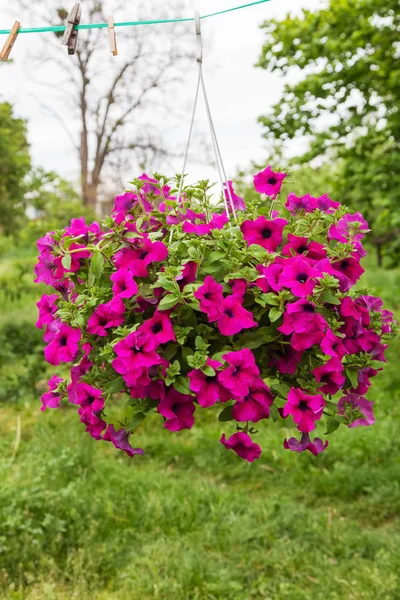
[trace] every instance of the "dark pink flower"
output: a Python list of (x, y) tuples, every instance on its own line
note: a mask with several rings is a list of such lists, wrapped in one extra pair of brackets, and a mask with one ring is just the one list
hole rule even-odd
[(212, 322), (217, 321), (218, 330), (225, 336), (231, 336), (236, 334), (245, 329), (255, 327), (259, 324), (253, 320), (252, 313), (243, 308), (242, 303), (242, 299), (236, 295), (232, 295), (224, 298), (220, 306), (220, 313), (212, 315), (209, 312), (209, 321)]
[(269, 165), (264, 170), (258, 173), (254, 177), (254, 187), (258, 193), (263, 193), (270, 197), (274, 198), (278, 195), (281, 190), (283, 181), (287, 176), (287, 174), (280, 172), (274, 172)]
[(142, 181), (146, 182), (141, 189), (145, 194), (153, 194), (157, 196), (162, 195), (165, 199), (169, 198), (170, 187), (166, 185), (162, 186), (162, 191), (159, 189), (160, 185), (156, 179), (150, 177), (144, 172), (138, 179)]
[(93, 241), (98, 241), (101, 237), (101, 230), (100, 226), (98, 222), (93, 222), (89, 225), (86, 224), (84, 217), (79, 218), (75, 218), (71, 219), (70, 226), (65, 228), (65, 232), (62, 237), (70, 236), (73, 237), (80, 237), (82, 242), (86, 244), (88, 243), (90, 234), (92, 234)]
[(143, 324), (138, 328), (137, 332), (143, 332), (154, 338), (154, 346), (156, 347), (171, 341), (176, 341), (176, 337), (172, 325), (170, 317), (163, 311), (156, 311), (152, 317), (143, 322)]
[(136, 455), (143, 455), (144, 453), (143, 449), (139, 448), (133, 448), (129, 443), (129, 435), (126, 429), (121, 429), (116, 431), (113, 425), (109, 423), (102, 439), (105, 441), (109, 441), (113, 444), (115, 448), (123, 450), (128, 456), (132, 457)]
[(301, 297), (305, 297), (312, 294), (318, 278), (321, 278), (321, 273), (310, 265), (301, 255), (290, 259), (287, 259), (283, 266), (279, 281), (280, 285), (289, 288), (295, 296)]
[(270, 366), (275, 366), (280, 373), (285, 374), (292, 374), (296, 373), (298, 365), (304, 352), (297, 351), (289, 345), (284, 345), (279, 351), (275, 351), (273, 356), (270, 361)]
[(218, 380), (221, 385), (232, 394), (232, 398), (239, 399), (243, 398), (249, 394), (249, 390), (255, 380), (259, 378), (259, 370), (255, 363), (255, 359), (253, 354), (250, 349), (246, 349), (225, 354), (223, 358), (230, 366), (218, 374)]
[(214, 213), (210, 222), (206, 223), (195, 224), (188, 221), (183, 222), (183, 231), (186, 233), (192, 233), (200, 236), (207, 235), (214, 229), (222, 229), (228, 221), (227, 213), (218, 214)]
[[(35, 265), (34, 270), (36, 277), (34, 281), (36, 283), (44, 282), (44, 284), (54, 286), (57, 282), (56, 272), (57, 270), (57, 266), (54, 261), (54, 257), (50, 248), (43, 248), (40, 252), (38, 258), (38, 263)], [(54, 244), (54, 242), (48, 233), (45, 237), (50, 239)], [(40, 246), (40, 241), (45, 238), (41, 238), (37, 243), (38, 247)]]
[(286, 417), (292, 415), (293, 420), (299, 430), (304, 433), (307, 433), (315, 429), (315, 421), (320, 420), (323, 410), (325, 406), (325, 402), (321, 394), (311, 395), (298, 388), (291, 387), (287, 401), (283, 409), (283, 416)]
[(135, 205), (138, 201), (138, 197), (136, 193), (130, 192), (126, 192), (125, 194), (118, 196), (114, 197), (114, 203), (113, 212), (121, 212), (126, 213), (130, 211)]
[(365, 368), (358, 370), (358, 384), (357, 388), (351, 390), (358, 394), (366, 394), (371, 384), (370, 378), (376, 376), (379, 371), (370, 367), (365, 367)]
[(312, 371), (317, 381), (324, 384), (320, 389), (323, 393), (333, 395), (340, 389), (342, 388), (345, 382), (345, 377), (343, 374), (344, 367), (339, 359), (332, 357), (328, 362), (321, 366), (316, 368)]
[(48, 381), (49, 390), (41, 396), (41, 400), (42, 404), (41, 409), (43, 411), (47, 408), (56, 408), (60, 406), (61, 397), (59, 393), (55, 392), (59, 384), (63, 382), (63, 379), (55, 375)]
[(327, 194), (325, 194), (316, 199), (316, 208), (323, 212), (331, 213), (335, 211), (340, 205), (340, 202), (335, 201), (331, 200)]
[(340, 219), (336, 225), (332, 224), (327, 235), (329, 240), (336, 240), (343, 243), (346, 243), (350, 241), (359, 241), (364, 238), (365, 233), (370, 231), (368, 224), (364, 219), (360, 213), (355, 213), (354, 215), (346, 214)]
[(42, 329), (44, 325), (52, 323), (54, 320), (54, 314), (57, 310), (56, 302), (58, 298), (58, 294), (53, 294), (49, 295), (47, 294), (43, 294), (40, 300), (36, 304), (39, 310), (39, 317), (36, 323), (36, 328)]
[(233, 450), (238, 456), (251, 463), (255, 460), (259, 458), (261, 454), (261, 448), (258, 444), (254, 443), (249, 435), (243, 432), (239, 432), (234, 434), (227, 440), (224, 433), (219, 441), (229, 450)]
[(233, 418), (238, 422), (244, 422), (251, 421), (255, 423), (270, 416), (270, 407), (274, 400), (274, 399), (268, 386), (261, 380), (256, 380), (249, 389), (248, 395), (241, 399), (238, 399), (233, 408)]
[(321, 343), (321, 348), (324, 354), (341, 359), (348, 352), (343, 344), (342, 338), (338, 337), (334, 333), (330, 328), (325, 331), (325, 335)]
[(299, 453), (304, 452), (306, 449), (316, 456), (325, 450), (328, 445), (328, 441), (323, 442), (320, 438), (315, 438), (314, 441), (311, 441), (308, 433), (303, 433), (299, 442), (296, 438), (291, 438), (288, 440), (284, 439), (284, 448)]
[(341, 291), (347, 291), (355, 283), (356, 283), (361, 276), (365, 272), (358, 260), (351, 257), (349, 258), (338, 261), (332, 263), (332, 267), (337, 271), (342, 274), (348, 279), (348, 283), (341, 281), (341, 285), (340, 287)]
[(315, 344), (319, 344), (324, 337), (324, 332), (328, 326), (325, 320), (316, 310), (314, 305), (306, 300), (302, 299), (294, 303), (287, 303), (282, 325), (277, 329), (285, 335), (292, 335), (290, 343), (294, 350), (301, 352), (309, 348)]
[(190, 389), (195, 392), (198, 403), (205, 408), (212, 406), (218, 401), (224, 402), (230, 399), (230, 394), (219, 384), (217, 377), (217, 371), (222, 365), (220, 362), (207, 358), (206, 365), (212, 368), (216, 371), (215, 375), (207, 375), (199, 369), (195, 369), (189, 372), (188, 375), (190, 382)]
[(44, 349), (44, 355), (47, 361), (48, 362), (53, 365), (58, 365), (62, 362), (71, 362), (75, 357), (79, 349), (79, 342), (81, 338), (81, 330), (72, 328), (64, 323), (60, 323), (58, 330), (48, 345)]
[(370, 313), (367, 307), (363, 306), (363, 304), (355, 300), (355, 302), (351, 297), (347, 296), (341, 300), (340, 311), (341, 316), (346, 317), (351, 317), (356, 320), (360, 321), (363, 326), (366, 327), (370, 324)]
[(221, 305), (223, 301), (223, 286), (215, 281), (211, 276), (206, 276), (204, 280), (204, 284), (197, 289), (194, 293), (194, 297), (200, 301), (200, 309), (212, 318), (217, 315), (220, 315), (221, 311)]
[(338, 414), (348, 416), (353, 411), (358, 411), (362, 413), (362, 416), (349, 423), (348, 427), (352, 428), (360, 426), (369, 426), (375, 423), (373, 408), (374, 402), (368, 400), (359, 394), (353, 393), (349, 393), (341, 398), (338, 403)]
[(306, 237), (299, 237), (289, 233), (288, 236), (288, 242), (282, 249), (282, 255), (292, 256), (296, 254), (301, 255), (306, 255), (308, 259), (319, 260), (326, 257), (327, 253), (325, 247), (321, 244), (317, 242), (313, 241), (309, 241)]
[(272, 291), (278, 292), (282, 289), (282, 285), (279, 282), (283, 267), (284, 260), (279, 257), (272, 264), (265, 268), (263, 265), (257, 265), (257, 270), (261, 273), (262, 277), (256, 280), (255, 284), (266, 293)]
[(300, 211), (309, 212), (313, 212), (317, 207), (317, 199), (308, 194), (298, 198), (294, 193), (289, 193), (287, 201), (285, 205), (288, 210), (293, 213)]
[(124, 321), (125, 306), (123, 301), (119, 296), (115, 296), (112, 300), (105, 304), (100, 304), (95, 310), (93, 314), (89, 317), (87, 325), (87, 330), (89, 334), (97, 335), (104, 338), (108, 333), (107, 329), (120, 326)]
[(136, 282), (133, 277), (133, 273), (129, 270), (124, 268), (120, 268), (110, 276), (110, 279), (113, 283), (112, 290), (114, 295), (118, 296), (122, 298), (130, 298), (138, 293), (138, 287)]
[(152, 242), (149, 238), (144, 238), (139, 241), (136, 246), (131, 248), (124, 248), (118, 251), (114, 257), (114, 261), (117, 268), (127, 268), (132, 272), (133, 276), (140, 277), (148, 277), (148, 272), (147, 267), (154, 262), (162, 262), (168, 257), (168, 250), (163, 242)]
[(246, 208), (243, 198), (242, 198), (236, 194), (233, 188), (233, 184), (231, 179), (224, 184), (224, 192), (228, 207), (231, 211), (231, 199), (233, 203), (233, 208), (237, 211), (245, 210)]
[(182, 290), (188, 284), (193, 283), (196, 279), (198, 266), (196, 262), (192, 261), (188, 261), (184, 266), (181, 273), (176, 277), (180, 290)]
[(194, 422), (194, 418), (195, 406), (193, 402), (193, 397), (189, 395), (183, 394), (172, 388), (165, 397), (160, 402), (158, 406), (158, 412), (167, 419), (163, 426), (171, 431), (179, 431), (183, 429), (192, 429)]
[(153, 336), (145, 332), (140, 332), (136, 331), (131, 333), (125, 338), (116, 344), (114, 348), (117, 358), (112, 363), (113, 368), (119, 373), (123, 375), (139, 370), (161, 364), (162, 360), (160, 356), (154, 351), (156, 342)]
[(275, 252), (282, 241), (284, 227), (289, 222), (284, 219), (280, 218), (269, 220), (264, 216), (261, 216), (254, 220), (246, 220), (242, 223), (241, 228), (243, 235), (249, 246), (253, 244), (258, 244), (271, 252)]
[(230, 280), (229, 283), (231, 287), (232, 295), (233, 295), (239, 298), (243, 303), (243, 299), (245, 294), (248, 287), (246, 280), (242, 279), (236, 279), (234, 280)]

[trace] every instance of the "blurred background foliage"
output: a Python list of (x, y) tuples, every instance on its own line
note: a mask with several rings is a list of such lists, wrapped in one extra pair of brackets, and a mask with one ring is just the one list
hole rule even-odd
[[(145, 456), (133, 461), (85, 435), (73, 408), (41, 413), (39, 397), (51, 372), (43, 359), (42, 333), (35, 328), (36, 302), (45, 288), (33, 285), (36, 239), (47, 231), (63, 227), (75, 216), (94, 218), (70, 182), (31, 164), (25, 122), (14, 116), (11, 104), (0, 103), (0, 398), (2, 412), (0, 428), (0, 598), (14, 599), (175, 600), (329, 599), (384, 600), (400, 599), (400, 406), (399, 339), (388, 352), (388, 365), (367, 397), (375, 402), (377, 424), (373, 427), (337, 431), (326, 452), (317, 458), (283, 451), (282, 440), (293, 433), (290, 423), (263, 424), (258, 438), (264, 450), (259, 462), (245, 464), (218, 444), (221, 430), (211, 410), (203, 411), (192, 431), (173, 434), (161, 429), (158, 416), (137, 433), (137, 444), (146, 448)], [(259, 121), (273, 148), (263, 165), (253, 165), (236, 175), (237, 186), (247, 199), (253, 194), (250, 174), (266, 164), (291, 169), (284, 192), (327, 194), (366, 215), (373, 229), (361, 287), (369, 286), (400, 317), (399, 156), (399, 2), (392, 0), (334, 0), (321, 10), (263, 24), (265, 39), (258, 66), (284, 74), (296, 69), (298, 82), (287, 86), (282, 99)], [(305, 152), (286, 160), (288, 139), (303, 138)]]

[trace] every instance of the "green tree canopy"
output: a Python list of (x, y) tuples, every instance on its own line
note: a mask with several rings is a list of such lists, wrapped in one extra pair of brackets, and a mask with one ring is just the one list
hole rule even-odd
[(258, 66), (267, 70), (296, 75), (285, 86), (283, 96), (268, 115), (259, 118), (265, 129), (265, 135), (282, 141), (301, 137), (309, 140), (308, 150), (296, 160), (306, 163), (317, 157), (329, 160), (341, 157), (342, 178), (338, 185), (342, 200), (363, 211), (374, 227), (374, 241), (380, 253), (383, 245), (399, 255), (400, 212), (398, 207), (400, 176), (398, 167), (400, 160), (400, 48), (399, 41), (400, 21), (399, 0), (330, 0), (326, 7), (318, 11), (303, 10), (299, 17), (288, 16), (282, 21), (268, 21), (262, 25), (266, 36)]

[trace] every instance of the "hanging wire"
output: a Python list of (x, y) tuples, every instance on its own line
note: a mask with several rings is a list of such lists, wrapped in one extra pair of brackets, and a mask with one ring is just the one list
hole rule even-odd
[[(115, 22), (114, 27), (130, 27), (134, 26), (147, 25), (171, 23), (177, 23), (194, 21), (194, 17), (185, 17), (187, 18), (167, 19), (157, 19), (138, 21)], [(61, 25), (59, 26), (52, 26), (29, 28), (19, 28), (18, 34), (50, 32), (64, 32), (67, 26)], [(265, 3), (271, 0), (257, 0), (257, 1), (216, 12), (200, 16), (200, 19), (204, 19), (220, 15)], [(74, 27), (74, 30), (84, 30), (108, 28), (108, 23), (93, 23), (91, 24), (81, 24)], [(0, 29), (0, 35), (5, 35), (10, 33), (12, 29)]]

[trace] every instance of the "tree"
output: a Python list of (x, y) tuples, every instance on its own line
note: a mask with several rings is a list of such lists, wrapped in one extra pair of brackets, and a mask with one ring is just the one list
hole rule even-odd
[[(40, 65), (46, 69), (50, 65), (58, 67), (44, 72), (51, 75), (50, 87), (52, 96), (62, 93), (66, 108), (62, 115), (53, 108), (49, 109), (67, 131), (79, 159), (82, 197), (85, 205), (96, 207), (101, 191), (116, 179), (121, 171), (131, 170), (134, 159), (141, 165), (147, 164), (157, 156), (168, 153), (156, 122), (165, 130), (166, 126), (158, 115), (171, 117), (173, 106), (166, 106), (166, 95), (177, 84), (183, 71), (182, 66), (187, 54), (175, 25), (142, 26), (131, 29), (118, 28), (119, 55), (116, 59), (109, 53), (107, 29), (79, 31), (76, 55), (68, 56), (65, 46), (61, 46), (60, 39), (62, 32), (45, 39), (45, 46), (40, 54)], [(120, 14), (132, 18), (132, 3), (124, 0), (116, 6), (101, 0), (88, 0), (83, 6), (82, 23), (106, 22), (108, 14)], [(56, 25), (66, 23), (68, 11), (48, 0), (35, 5), (25, 0), (18, 0), (18, 4), (37, 22), (49, 22)], [(153, 16), (151, 1), (135, 6), (135, 17), (143, 18), (145, 5), (149, 15)], [(180, 2), (174, 2), (164, 14), (179, 14)], [(71, 130), (70, 124), (79, 123), (79, 131)]]
[(305, 136), (309, 143), (308, 149), (296, 162), (307, 163), (318, 157), (330, 162), (340, 157), (342, 178), (337, 182), (342, 201), (351, 204), (364, 212), (374, 228), (374, 240), (380, 263), (384, 252), (398, 258), (400, 254), (400, 218), (398, 206), (400, 175), (398, 167), (400, 159), (400, 67), (398, 57), (398, 36), (400, 29), (399, 0), (330, 0), (326, 8), (313, 12), (304, 9), (299, 17), (288, 16), (282, 21), (272, 20), (262, 24), (266, 37), (258, 66), (271, 71), (300, 74), (294, 83), (286, 83), (282, 97), (269, 114), (259, 118), (265, 130), (263, 135), (283, 141)]
[(24, 213), (26, 205), (25, 193), (26, 189), (24, 179), (31, 167), (28, 142), (27, 143), (26, 125), (25, 121), (14, 117), (12, 106), (7, 103), (0, 103), (0, 232), (8, 235), (14, 232), (18, 226), (20, 218)]

